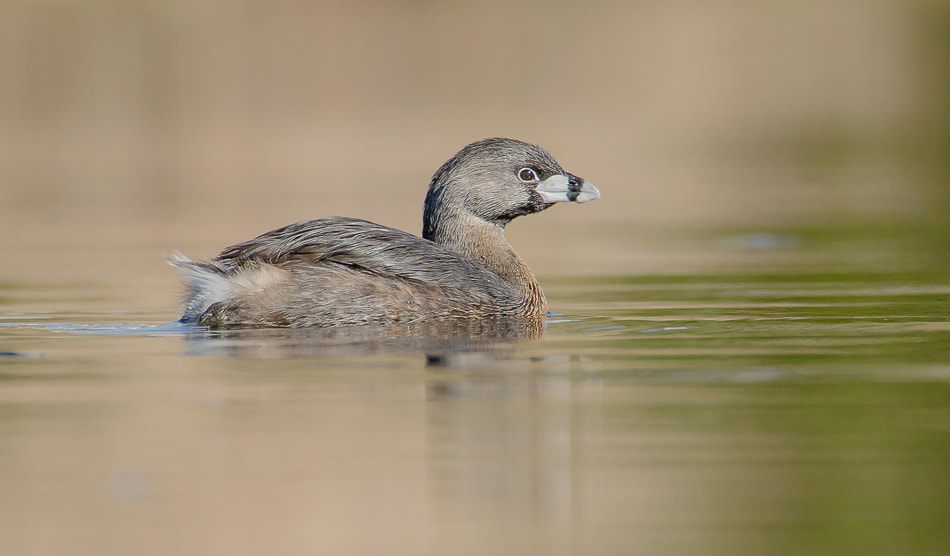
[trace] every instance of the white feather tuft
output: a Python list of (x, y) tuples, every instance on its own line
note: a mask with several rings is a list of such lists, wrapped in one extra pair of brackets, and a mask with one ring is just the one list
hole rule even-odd
[(188, 290), (186, 297), (186, 302), (181, 320), (185, 322), (195, 322), (212, 304), (227, 300), (233, 296), (233, 285), (229, 276), (211, 267), (193, 261), (178, 251), (176, 251), (167, 257), (167, 262), (179, 270), (185, 277)]

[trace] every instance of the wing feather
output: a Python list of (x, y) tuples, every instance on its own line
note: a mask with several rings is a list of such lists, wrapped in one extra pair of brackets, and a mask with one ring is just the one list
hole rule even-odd
[(465, 289), (471, 287), (474, 281), (500, 295), (510, 291), (510, 285), (488, 269), (440, 245), (405, 232), (359, 219), (343, 217), (325, 217), (296, 223), (261, 235), (251, 240), (229, 247), (213, 259), (214, 266), (223, 269), (236, 269), (252, 262), (267, 263), (288, 269), (302, 265), (340, 265), (388, 278), (397, 278), (425, 283), (433, 286)]

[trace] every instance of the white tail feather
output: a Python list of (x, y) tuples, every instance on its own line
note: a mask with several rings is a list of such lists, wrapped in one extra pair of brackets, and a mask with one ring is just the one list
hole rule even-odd
[(194, 261), (177, 251), (167, 257), (167, 262), (179, 270), (185, 277), (188, 290), (181, 320), (185, 322), (195, 322), (212, 304), (227, 300), (233, 296), (233, 284), (229, 276)]

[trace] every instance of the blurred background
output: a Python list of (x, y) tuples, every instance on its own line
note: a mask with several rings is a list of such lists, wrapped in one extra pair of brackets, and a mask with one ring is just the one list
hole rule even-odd
[(936, 0), (539, 2), (383, 1), (330, 2), (260, 1), (6, 1), (0, 7), (0, 245), (4, 253), (3, 280), (15, 282), (93, 282), (115, 286), (106, 306), (152, 310), (175, 306), (177, 278), (161, 257), (177, 248), (194, 257), (209, 257), (225, 246), (290, 222), (327, 215), (356, 216), (419, 233), (423, 195), (432, 172), (464, 144), (488, 136), (509, 136), (537, 143), (551, 150), (567, 169), (599, 185), (602, 202), (556, 209), (511, 225), (508, 238), (540, 276), (587, 274), (610, 275), (734, 271), (746, 265), (861, 267), (943, 264), (948, 254), (950, 191), (950, 4)]
[[(0, 553), (11, 554), (329, 553), (334, 554), (948, 554), (949, 541), (950, 308), (950, 2), (934, 0), (552, 0), (431, 1), (0, 0)], [(356, 342), (326, 351), (316, 342), (297, 360), (272, 343), (187, 334), (169, 323), (178, 317), (179, 276), (162, 258), (177, 249), (197, 259), (295, 220), (345, 214), (420, 233), (423, 197), (431, 174), (463, 145), (487, 136), (509, 136), (540, 144), (604, 193), (599, 202), (560, 207), (512, 222), (507, 237), (543, 283), (555, 313), (545, 339), (442, 358), (418, 351), (391, 354)]]

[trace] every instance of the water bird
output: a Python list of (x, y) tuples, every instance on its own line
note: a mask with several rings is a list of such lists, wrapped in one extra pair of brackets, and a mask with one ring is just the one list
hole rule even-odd
[(583, 203), (601, 197), (596, 186), (564, 170), (550, 153), (537, 145), (506, 138), (488, 138), (467, 145), (435, 171), (425, 196), (422, 237), (361, 219), (334, 216), (298, 222), (227, 248), (209, 261), (195, 261), (175, 252), (168, 261), (185, 275), (187, 289), (181, 321), (214, 328), (255, 327), (326, 327), (425, 323), (434, 321), (514, 318), (543, 323), (547, 313), (546, 297), (533, 273), (505, 239), (505, 225), (519, 216), (540, 212), (560, 202)]

